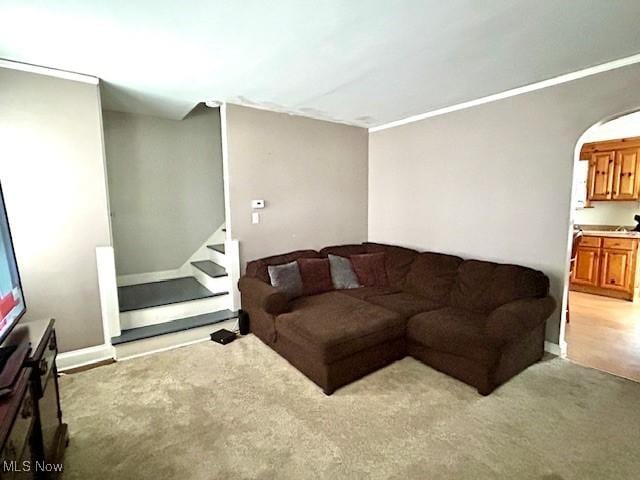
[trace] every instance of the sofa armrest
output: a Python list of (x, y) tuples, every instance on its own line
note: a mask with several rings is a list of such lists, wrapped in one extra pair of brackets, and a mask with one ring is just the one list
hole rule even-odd
[(242, 295), (243, 307), (247, 310), (246, 306), (261, 309), (272, 315), (278, 315), (288, 311), (288, 300), (285, 294), (274, 287), (257, 278), (244, 276), (239, 279), (238, 286)]
[(533, 298), (517, 300), (501, 306), (494, 310), (488, 317), (486, 323), (486, 333), (492, 338), (500, 343), (507, 343), (516, 340), (537, 327), (545, 321), (552, 314), (556, 307), (556, 302), (552, 297), (548, 296), (543, 298)]

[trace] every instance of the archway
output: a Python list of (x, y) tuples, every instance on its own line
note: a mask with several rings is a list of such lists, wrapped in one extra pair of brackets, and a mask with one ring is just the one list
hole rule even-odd
[[(581, 135), (575, 146), (571, 193), (570, 219), (567, 240), (567, 265), (563, 295), (560, 340), (562, 354), (571, 360), (584, 365), (640, 381), (640, 348), (635, 348), (640, 340), (640, 304), (633, 301), (640, 299), (640, 254), (640, 233), (623, 232), (634, 228), (634, 215), (640, 212), (640, 111), (631, 111), (609, 116), (594, 124)], [(573, 248), (574, 228), (581, 229), (585, 235), (577, 249)], [(568, 323), (567, 312), (572, 312)], [(571, 263), (572, 250), (575, 256)], [(574, 267), (570, 276), (570, 266)]]

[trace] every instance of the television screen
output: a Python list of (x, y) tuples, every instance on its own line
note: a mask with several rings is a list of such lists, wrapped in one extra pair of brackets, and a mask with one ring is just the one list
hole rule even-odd
[(18, 269), (13, 248), (12, 240), (1, 187), (0, 185), (0, 342), (4, 339), (26, 310)]

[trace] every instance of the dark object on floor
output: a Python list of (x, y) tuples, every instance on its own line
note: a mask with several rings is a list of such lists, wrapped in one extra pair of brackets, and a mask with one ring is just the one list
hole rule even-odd
[(249, 317), (248, 313), (241, 309), (238, 313), (238, 319), (239, 331), (241, 335), (246, 335), (250, 333), (250, 330)]
[(225, 345), (231, 342), (236, 339), (236, 333), (232, 332), (225, 329), (221, 329), (210, 334), (210, 336), (212, 341), (220, 344)]
[[(450, 255), (418, 251), (396, 246), (367, 243), (328, 247), (319, 251), (299, 251), (249, 262), (244, 276), (239, 281), (243, 310), (249, 314), (251, 331), (329, 394), (336, 389), (408, 355), (434, 368), (473, 386), (485, 396), (530, 365), (541, 359), (544, 353), (545, 321), (555, 309), (555, 300), (548, 295), (549, 281), (543, 272), (520, 266), (464, 259)], [(288, 300), (286, 296), (268, 283), (267, 266), (291, 262), (301, 258), (323, 258), (330, 254), (349, 257), (354, 255), (383, 252), (386, 277), (380, 279), (381, 285), (335, 291)]]

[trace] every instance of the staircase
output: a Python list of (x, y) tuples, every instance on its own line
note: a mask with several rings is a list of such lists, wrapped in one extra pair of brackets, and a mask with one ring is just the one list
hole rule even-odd
[[(164, 349), (209, 338), (208, 334), (220, 327), (210, 328), (214, 324), (222, 324), (231, 329), (235, 321), (234, 281), (228, 270), (228, 266), (232, 273), (239, 271), (232, 266), (239, 260), (226, 254), (225, 243), (206, 242), (179, 270), (171, 272), (161, 272), (163, 277), (168, 275), (174, 278), (163, 278), (158, 280), (124, 285), (118, 287), (120, 335), (110, 339), (116, 350), (116, 355), (119, 359), (141, 355), (152, 350)], [(210, 240), (220, 239), (220, 233), (225, 234), (222, 227)], [(237, 253), (237, 241), (233, 250)]]

